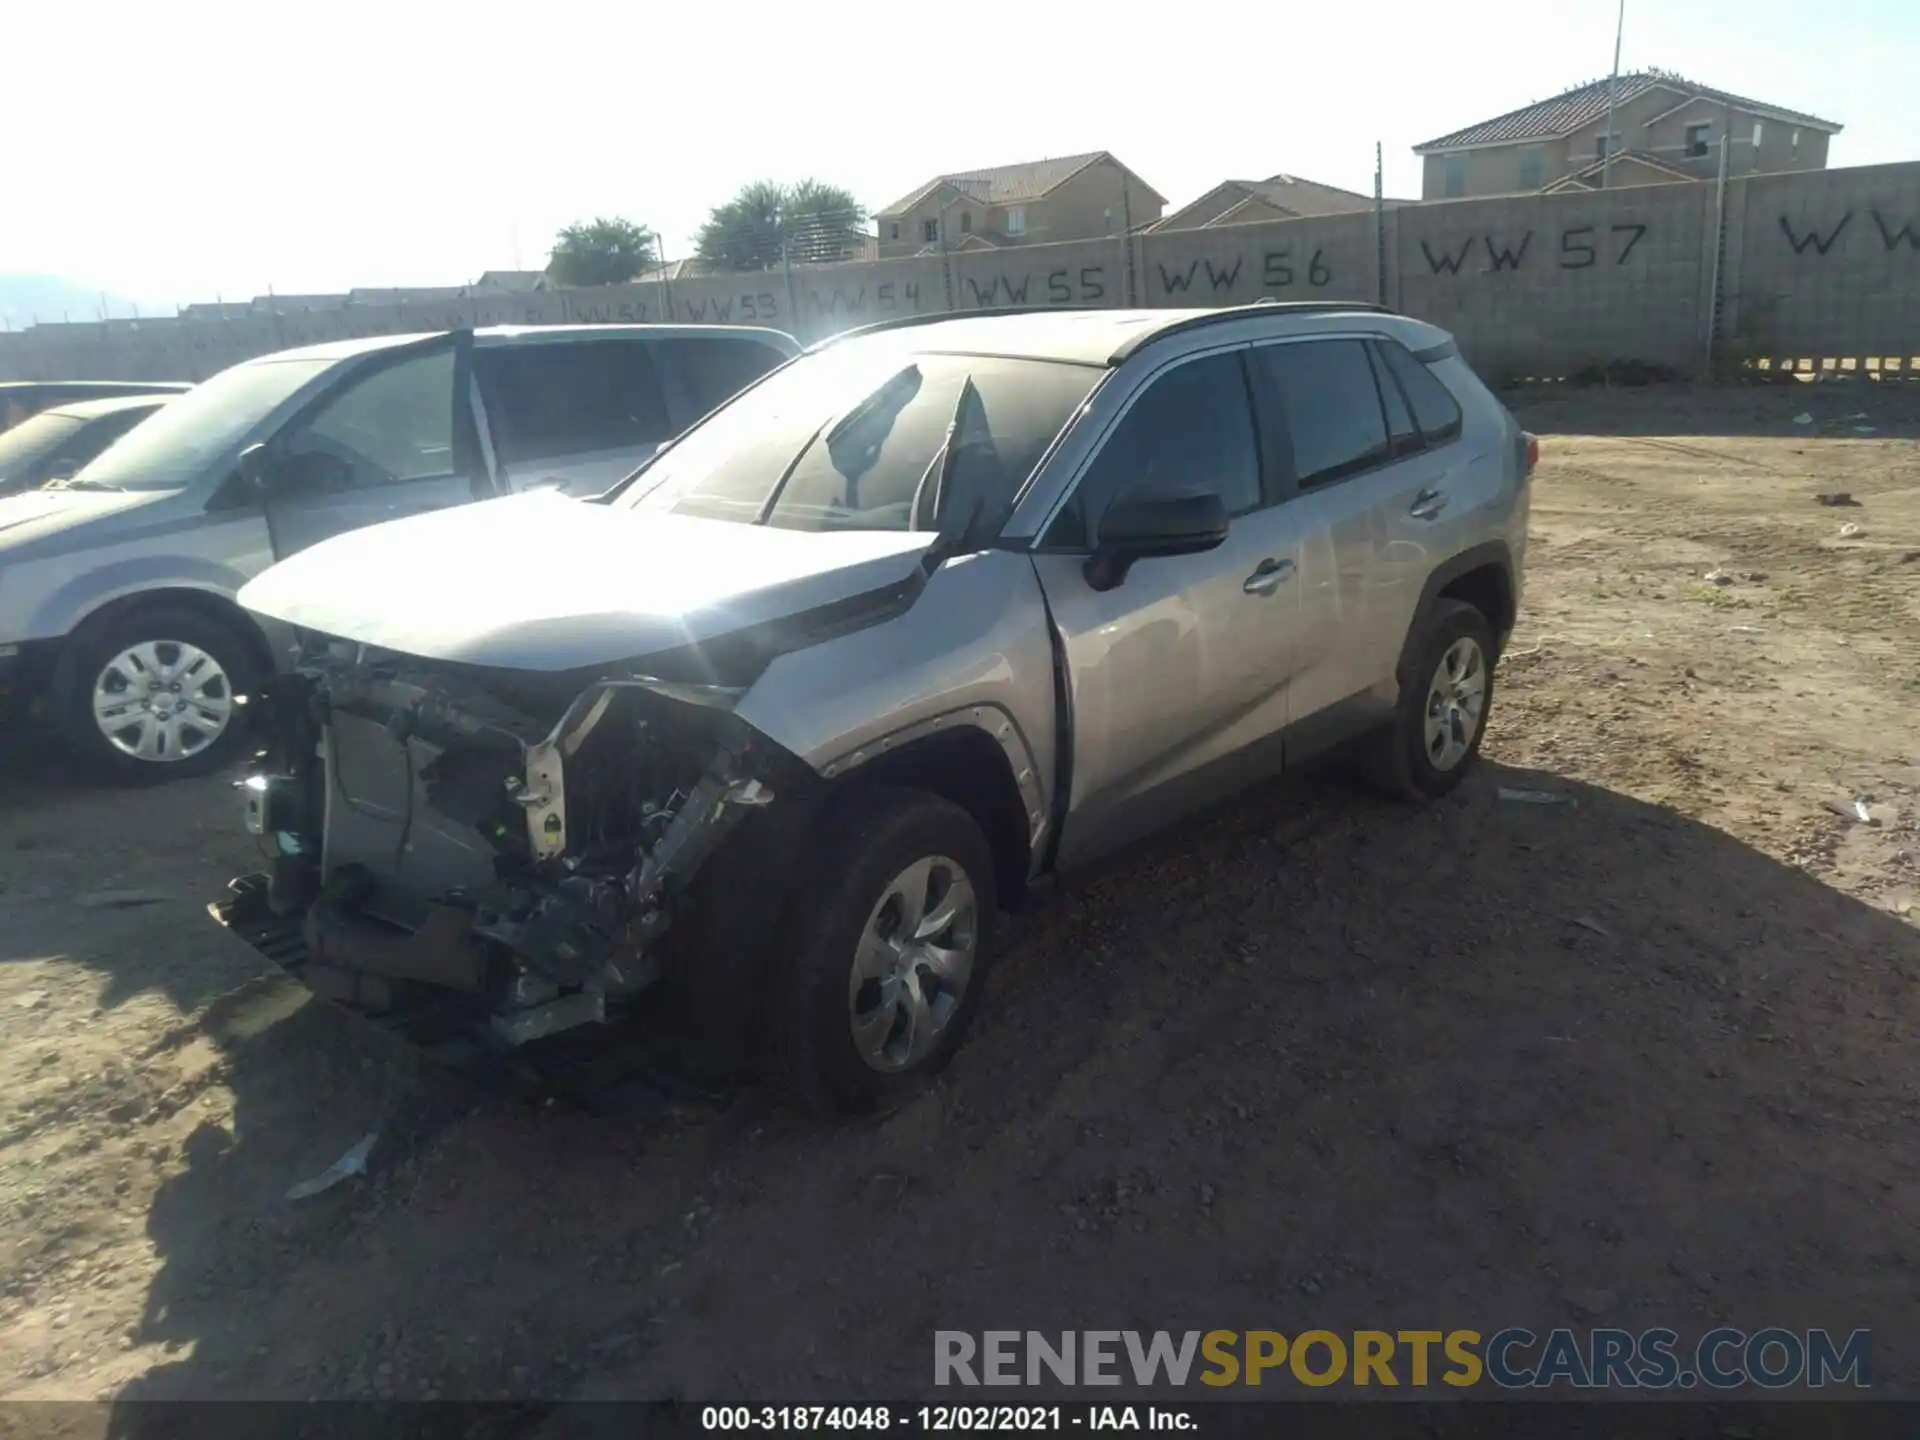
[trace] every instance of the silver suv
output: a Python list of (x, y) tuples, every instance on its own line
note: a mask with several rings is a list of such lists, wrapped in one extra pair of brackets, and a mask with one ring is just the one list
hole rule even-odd
[(355, 340), (280, 352), (231, 367), (179, 397), (69, 478), (0, 500), (0, 708), (44, 710), (87, 762), (124, 779), (161, 779), (209, 771), (237, 757), (244, 740), (241, 701), (292, 654), (292, 633), (248, 616), (233, 601), (241, 585), (273, 562), (328, 536), (375, 522), (539, 487), (598, 494), (730, 395), (800, 351), (789, 335), (746, 327), (579, 326), (511, 328)]
[(275, 744), (247, 785), (249, 824), (276, 852), (271, 873), (241, 878), (215, 914), (323, 993), (382, 1015), (426, 1044), (511, 1046), (611, 1015), (657, 985), (711, 1038), (733, 1040), (826, 1110), (890, 1104), (948, 1059), (980, 1003), (998, 913), (1041, 877), (1070, 869), (1339, 741), (1359, 741), (1390, 788), (1416, 800), (1451, 790), (1474, 761), (1519, 595), (1534, 444), (1434, 327), (1364, 306), (1266, 304), (1233, 310), (998, 313), (880, 325), (827, 342), (749, 388), (603, 497), (519, 497), (369, 529), (307, 549), (246, 587), (241, 603), (312, 637), (302, 665), (266, 697)]

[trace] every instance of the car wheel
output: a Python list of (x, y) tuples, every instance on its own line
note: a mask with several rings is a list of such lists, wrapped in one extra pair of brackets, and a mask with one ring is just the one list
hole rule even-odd
[(976, 822), (962, 808), (929, 793), (889, 788), (860, 793), (828, 818), (792, 904), (777, 955), (773, 1044), (791, 1088), (815, 1111), (828, 1114), (889, 1110), (914, 1094), (952, 1058), (979, 1006), (989, 959), (997, 901), (992, 853)]
[(126, 783), (146, 783), (207, 774), (232, 761), (245, 739), (245, 719), (239, 698), (254, 690), (261, 670), (253, 648), (236, 628), (187, 608), (160, 605), (114, 617), (75, 648), (67, 736), (78, 758), (91, 769)]
[(1399, 702), (1393, 720), (1378, 738), (1369, 772), (1378, 786), (1394, 797), (1415, 801), (1433, 800), (1450, 792), (1463, 780), (1477, 758), (1494, 694), (1495, 645), (1490, 625), (1480, 610), (1465, 602), (1443, 599), (1433, 605), (1402, 663)]

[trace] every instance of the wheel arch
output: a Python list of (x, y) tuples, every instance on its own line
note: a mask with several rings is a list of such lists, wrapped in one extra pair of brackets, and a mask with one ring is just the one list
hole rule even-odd
[(1497, 649), (1512, 630), (1518, 612), (1512, 551), (1503, 539), (1475, 545), (1436, 566), (1426, 579), (1415, 615), (1413, 631), (1417, 631), (1439, 599), (1456, 599), (1472, 605), (1485, 616), (1494, 633)]
[(256, 621), (232, 599), (217, 591), (185, 586), (167, 586), (133, 592), (111, 599), (91, 610), (73, 627), (63, 644), (51, 675), (51, 691), (59, 701), (71, 697), (77, 677), (78, 654), (97, 639), (109, 626), (140, 610), (165, 607), (184, 610), (231, 629), (242, 639), (262, 676), (272, 675), (276, 662), (269, 638)]
[(830, 778), (829, 801), (877, 786), (896, 786), (938, 795), (967, 812), (980, 828), (994, 857), (996, 887), (1002, 908), (1011, 908), (1024, 896), (1033, 859), (1030, 807), (1003, 742), (976, 724), (961, 722), (915, 737)]

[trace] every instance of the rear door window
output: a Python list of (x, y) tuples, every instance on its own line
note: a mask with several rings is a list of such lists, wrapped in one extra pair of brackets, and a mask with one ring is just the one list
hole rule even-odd
[(682, 424), (691, 424), (755, 381), (785, 362), (787, 356), (754, 337), (687, 336), (662, 339), (655, 350), (660, 364), (678, 384), (683, 401)]
[(1432, 372), (1397, 341), (1382, 339), (1374, 343), (1404, 391), (1427, 443), (1431, 445), (1442, 444), (1458, 436), (1462, 425), (1462, 412), (1451, 392)]
[(1276, 407), (1283, 420), (1290, 447), (1293, 479), (1303, 489), (1333, 483), (1384, 462), (1390, 455), (1389, 434), (1379, 392), (1364, 343), (1354, 338), (1297, 342), (1259, 347), (1253, 353), (1253, 367), (1262, 391), (1262, 403)]
[(489, 418), (501, 460), (509, 466), (573, 455), (646, 447), (668, 438), (672, 433), (650, 343), (644, 339), (600, 339), (481, 348), (476, 354)]

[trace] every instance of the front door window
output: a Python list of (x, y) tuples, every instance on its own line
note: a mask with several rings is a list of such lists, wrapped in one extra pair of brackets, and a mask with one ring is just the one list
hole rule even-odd
[(366, 489), (449, 475), (453, 472), (454, 396), (454, 357), (451, 349), (441, 349), (382, 366), (329, 399), (288, 438), (284, 446), (283, 480), (290, 489), (305, 494)]

